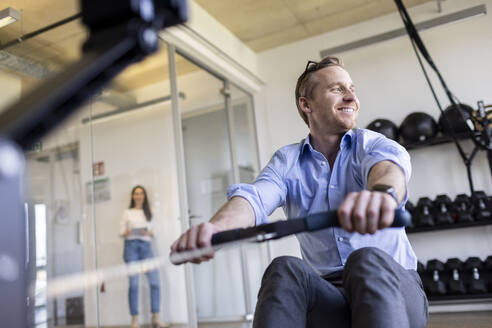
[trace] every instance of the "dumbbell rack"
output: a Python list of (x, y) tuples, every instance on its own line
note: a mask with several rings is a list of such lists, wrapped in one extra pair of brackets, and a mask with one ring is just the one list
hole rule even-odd
[[(431, 295), (428, 296), (430, 313), (444, 313), (465, 312), (488, 311), (492, 311), (492, 291), (487, 293), (479, 294), (451, 295), (441, 295), (443, 296)], [(407, 234), (412, 234), (426, 232), (432, 232), (446, 230), (452, 230), (492, 225), (492, 219), (486, 220), (478, 220), (471, 222), (457, 222), (450, 224), (444, 224), (427, 227), (410, 227), (406, 228)], [(444, 144), (452, 142), (451, 137), (444, 135), (439, 135), (433, 139), (417, 144), (401, 144), (408, 150), (423, 148)], [(460, 134), (456, 137), (462, 140), (470, 137), (465, 134)]]
[[(428, 295), (430, 307), (428, 312), (465, 312), (488, 311), (492, 311), (492, 295), (491, 284), (492, 272), (489, 263), (491, 256), (489, 256), (483, 261), (477, 257), (469, 257), (465, 263), (456, 258), (449, 258), (444, 265), (441, 261), (435, 259), (428, 261), (426, 267), (419, 263), (418, 270)], [(449, 270), (459, 269), (459, 278), (453, 288), (451, 274)], [(474, 279), (481, 279), (482, 282), (471, 287), (475, 270), (474, 268), (479, 268), (481, 274)], [(474, 274), (470, 277), (470, 271), (473, 267)], [(436, 277), (432, 278), (433, 275), (439, 275)], [(440, 294), (447, 293), (444, 295)]]
[(489, 294), (472, 295), (450, 296), (452, 295), (440, 296), (434, 296), (429, 298), (429, 312), (432, 313), (455, 312), (465, 312), (488, 311), (492, 311), (492, 293), (487, 293)]
[(435, 296), (431, 296), (429, 297), (429, 301), (433, 304), (450, 304), (463, 303), (464, 300), (469, 301), (479, 301), (490, 300), (492, 303), (492, 293), (485, 293), (487, 294), (465, 295), (451, 295)]
[[(438, 134), (436, 137), (417, 143), (410, 143), (400, 142), (400, 144), (408, 150), (416, 149), (424, 147), (437, 145), (454, 142), (450, 136), (442, 134)], [(466, 133), (459, 133), (455, 135), (458, 140), (463, 140), (468, 139), (470, 138), (470, 134)]]
[[(429, 295), (429, 313), (459, 312), (492, 311), (492, 291), (487, 293), (477, 294), (453, 295)], [(481, 226), (492, 225), (492, 219), (476, 221), (473, 222), (445, 224), (428, 227), (419, 227), (407, 228), (406, 230), (408, 234), (423, 232), (428, 232), (445, 230), (458, 229)]]
[(457, 223), (442, 225), (438, 225), (430, 227), (420, 227), (406, 228), (406, 230), (407, 234), (423, 232), (427, 232), (444, 230), (457, 229), (472, 227), (491, 225), (492, 225), (492, 220), (483, 220), (481, 221), (476, 221), (464, 223)]
[[(429, 295), (428, 297), (430, 306), (428, 311), (431, 313), (458, 312), (492, 311), (492, 293), (489, 291), (488, 293), (476, 294), (452, 295)], [(407, 228), (406, 230), (408, 234), (446, 230), (467, 228), (481, 226), (492, 225), (492, 219), (485, 220), (479, 220), (471, 222), (461, 223), (454, 223), (437, 225), (429, 227), (417, 227)]]

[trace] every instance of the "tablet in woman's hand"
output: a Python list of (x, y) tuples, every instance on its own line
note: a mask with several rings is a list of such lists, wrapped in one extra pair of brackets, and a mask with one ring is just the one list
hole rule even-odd
[(148, 230), (146, 227), (141, 227), (143, 228), (134, 228), (131, 230), (131, 234), (135, 236), (137, 236), (146, 235), (146, 234)]

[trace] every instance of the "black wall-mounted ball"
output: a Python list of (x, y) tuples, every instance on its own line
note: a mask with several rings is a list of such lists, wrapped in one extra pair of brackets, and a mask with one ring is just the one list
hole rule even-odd
[(435, 137), (438, 131), (438, 126), (436, 122), (433, 117), (428, 114), (421, 112), (415, 112), (406, 116), (406, 117), (401, 124), (399, 129), (400, 135), (407, 143), (417, 143), (426, 141)]
[(373, 121), (372, 121), (366, 128), (380, 133), (384, 135), (388, 138), (393, 140), (398, 141), (399, 137), (398, 127), (392, 121), (385, 119), (377, 119)]
[(442, 113), (438, 121), (441, 129), (444, 134), (451, 135), (451, 127), (455, 133), (466, 133), (470, 131), (466, 124), (465, 120), (469, 119), (474, 110), (473, 108), (465, 104), (460, 104), (462, 116), (459, 109), (457, 105), (451, 105), (447, 107), (444, 111), (444, 116)]

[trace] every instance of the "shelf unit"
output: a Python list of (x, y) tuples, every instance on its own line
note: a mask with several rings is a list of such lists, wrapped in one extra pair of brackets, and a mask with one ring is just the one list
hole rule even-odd
[(476, 295), (448, 296), (442, 296), (429, 298), (429, 312), (432, 313), (460, 312), (492, 311), (492, 293)]
[(475, 221), (466, 223), (456, 223), (444, 225), (438, 225), (430, 227), (419, 227), (407, 228), (406, 230), (407, 234), (436, 231), (444, 230), (457, 229), (473, 227), (489, 225), (492, 225), (492, 220), (488, 219), (490, 220)]
[[(400, 144), (408, 150), (418, 149), (421, 148), (438, 145), (449, 143), (453, 142), (453, 138), (447, 135), (439, 134), (435, 137), (421, 142), (416, 143), (412, 143), (400, 142)], [(471, 134), (469, 133), (460, 133), (455, 135), (458, 140), (463, 140), (470, 139), (471, 141)]]
[[(429, 297), (429, 313), (471, 312), (482, 311), (492, 311), (492, 292), (487, 294), (467, 295), (455, 295), (435, 296)], [(474, 227), (492, 225), (492, 219), (462, 223), (458, 223), (443, 225), (438, 225), (430, 227), (415, 227), (406, 229), (407, 234), (411, 234), (438, 231), (444, 230), (463, 229)], [(409, 143), (401, 142), (400, 144), (408, 150), (413, 150), (454, 142), (450, 136), (440, 134), (434, 138), (418, 143)], [(470, 139), (470, 134), (466, 133), (456, 135), (458, 141)]]

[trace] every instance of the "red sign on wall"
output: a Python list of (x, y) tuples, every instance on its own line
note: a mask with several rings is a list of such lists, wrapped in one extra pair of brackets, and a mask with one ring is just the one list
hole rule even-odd
[(99, 162), (93, 163), (93, 176), (95, 176), (95, 177), (104, 175), (105, 171), (104, 166), (104, 162), (100, 161), (102, 162)]

